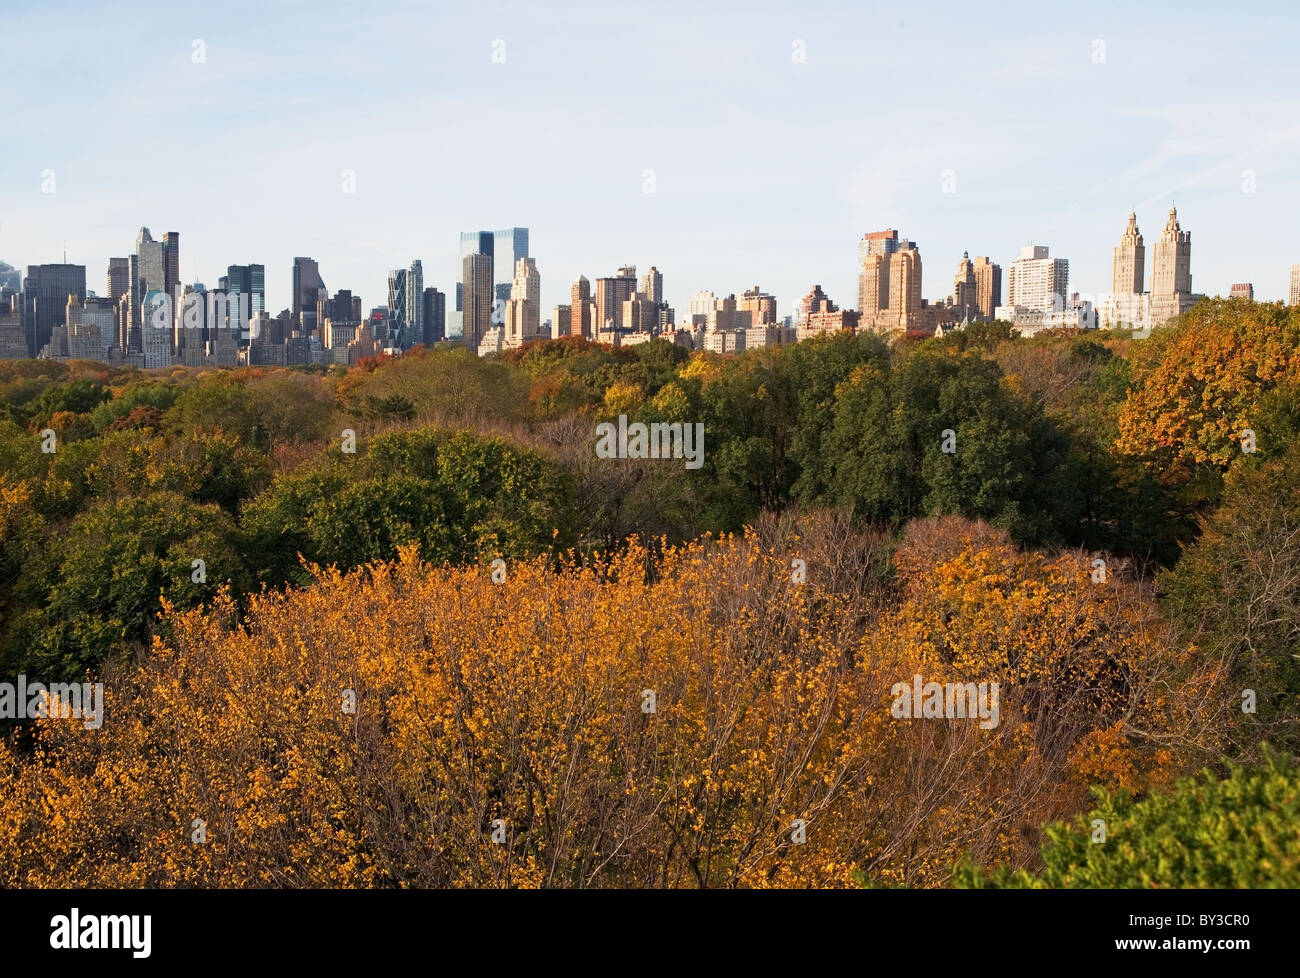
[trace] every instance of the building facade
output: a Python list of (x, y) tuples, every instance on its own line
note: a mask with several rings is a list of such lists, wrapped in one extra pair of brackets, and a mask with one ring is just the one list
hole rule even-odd
[(492, 315), (494, 302), (493, 267), (493, 257), (478, 252), (465, 257), (462, 263), (462, 340), (471, 351), (478, 351), (483, 340), (492, 325)]
[(85, 266), (70, 264), (42, 264), (28, 267), (23, 284), (21, 320), (26, 339), (28, 357), (35, 357), (50, 341), (55, 326), (66, 326), (66, 313), (69, 296), (75, 295), (79, 303), (84, 301), (86, 294)]
[(981, 319), (990, 320), (994, 317), (996, 309), (1002, 302), (1002, 267), (994, 263), (986, 256), (980, 256), (975, 259), (974, 266), (976, 282), (977, 305)]
[(1181, 230), (1175, 207), (1171, 207), (1165, 227), (1153, 248), (1153, 262), (1151, 281), (1151, 321), (1153, 327), (1158, 327), (1190, 308), (1193, 302), (1190, 266), (1191, 256), (1190, 232)]
[(1135, 212), (1130, 212), (1127, 226), (1113, 252), (1112, 295), (1141, 294), (1144, 290), (1145, 264), (1145, 251), (1143, 238), (1138, 228)]

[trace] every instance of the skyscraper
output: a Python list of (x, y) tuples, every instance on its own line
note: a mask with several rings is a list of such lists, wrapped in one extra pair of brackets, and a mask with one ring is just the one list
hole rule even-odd
[(1002, 301), (1002, 267), (994, 263), (986, 256), (980, 256), (975, 259), (974, 268), (976, 283), (977, 308), (981, 319), (990, 320), (994, 317), (995, 311)]
[(110, 257), (108, 267), (107, 294), (113, 305), (114, 319), (111, 338), (106, 341), (111, 345), (121, 346), (122, 341), (126, 334), (127, 324), (121, 321), (126, 308), (123, 302), (129, 291), (130, 261), (125, 257)]
[(432, 345), (446, 339), (446, 294), (433, 287), (424, 288), (423, 297), (423, 315), (424, 333), (423, 342), (427, 345)]
[(116, 303), (128, 292), (129, 274), (129, 260), (124, 257), (109, 257), (107, 280), (107, 296)]
[(905, 330), (911, 328), (919, 316), (922, 305), (922, 265), (919, 250), (913, 243), (905, 240), (900, 242), (899, 249), (889, 256), (889, 303), (888, 314), (891, 327)]
[(863, 318), (864, 325), (869, 325), (877, 311), (888, 308), (889, 292), (889, 258), (898, 248), (898, 232), (894, 228), (865, 234), (858, 244), (859, 290), (859, 311)]
[(656, 307), (663, 303), (663, 275), (652, 265), (642, 278), (640, 291), (645, 294)]
[(247, 321), (240, 324), (240, 329), (246, 329), (249, 322), (259, 313), (265, 311), (265, 274), (263, 265), (251, 264), (244, 266), (233, 265), (228, 267), (225, 282), (232, 316), (236, 314)]
[(1068, 294), (1068, 259), (1050, 258), (1050, 249), (1046, 246), (1031, 245), (1022, 248), (1018, 259), (1011, 263), (1008, 272), (1008, 288), (1007, 305), (1011, 307), (1019, 306), (1036, 311), (1063, 310)]
[(623, 303), (632, 298), (637, 290), (636, 266), (621, 266), (615, 276), (596, 279), (595, 295), (596, 319), (592, 326), (594, 339), (600, 330), (608, 329), (611, 325), (616, 329), (624, 329), (623, 312)]
[(494, 246), (492, 253), (494, 266), (494, 298), (501, 301), (504, 305), (509, 300), (517, 263), (520, 259), (529, 257), (529, 233), (527, 228), (515, 227), (493, 232)]
[(492, 299), (501, 303), (496, 308), (504, 315), (505, 304), (509, 301), (515, 266), (519, 259), (529, 257), (529, 233), (527, 228), (516, 227), (494, 231), (461, 232), (457, 274), (459, 278), (456, 289), (455, 306), (448, 328), (464, 334), (465, 284), (463, 273), (465, 257), (476, 254), (487, 256), (492, 265)]
[(591, 289), (589, 281), (585, 276), (580, 275), (571, 288), (570, 318), (569, 335), (582, 337), (586, 339), (592, 339), (591, 294)]
[[(318, 325), (314, 323), (319, 290), (325, 288), (317, 262), (309, 257), (294, 257), (292, 278), (292, 313), (295, 324), (305, 336)], [(309, 314), (310, 328), (303, 323), (302, 315), (305, 311)]]
[(1113, 251), (1112, 293), (1116, 295), (1126, 295), (1139, 294), (1144, 291), (1144, 267), (1145, 251), (1143, 239), (1137, 225), (1135, 212), (1130, 212), (1127, 226), (1118, 244)]
[(177, 287), (179, 283), (180, 257), (180, 232), (170, 231), (164, 234), (162, 244), (164, 275), (164, 290), (170, 303), (175, 303), (177, 299)]
[(1151, 320), (1153, 326), (1160, 326), (1183, 312), (1192, 305), (1190, 262), (1191, 243), (1190, 232), (1183, 232), (1178, 221), (1176, 209), (1171, 207), (1165, 227), (1153, 248), (1153, 265), (1151, 281)]
[(540, 278), (535, 261), (531, 258), (520, 258), (517, 262), (508, 303), (505, 310), (505, 346), (516, 347), (524, 343), (538, 338), (540, 331)]
[(570, 304), (561, 304), (553, 307), (550, 323), (550, 331), (549, 336), (554, 339), (562, 336), (569, 335), (572, 319)]
[(164, 244), (160, 241), (154, 241), (147, 227), (141, 227), (138, 233), (135, 253), (138, 260), (138, 268), (137, 273), (141, 281), (140, 298), (152, 291), (166, 291), (166, 263), (164, 255)]
[(964, 252), (955, 277), (952, 301), (962, 319), (978, 318), (978, 308), (977, 285), (974, 266), (969, 257), (968, 252)]
[(1293, 264), (1290, 268), (1289, 293), (1289, 305), (1300, 305), (1300, 264)]
[(407, 309), (407, 269), (395, 269), (390, 271), (388, 278), (388, 301), (389, 319), (392, 324), (391, 328), (400, 332), (406, 323)]
[(36, 357), (49, 342), (55, 326), (66, 326), (66, 313), (69, 296), (75, 294), (79, 303), (84, 302), (86, 295), (85, 266), (69, 264), (44, 264), (27, 267), (27, 273), (23, 283), (22, 302), (22, 322), (26, 339), (29, 357)]
[(494, 300), (494, 291), (492, 277), (492, 256), (478, 253), (465, 256), (462, 266), (463, 303), (462, 316), (462, 337), (469, 350), (476, 354), (483, 338), (492, 324), (491, 320)]
[(775, 324), (777, 320), (776, 313), (776, 301), (775, 297), (762, 291), (759, 286), (755, 286), (743, 292), (738, 303), (738, 310), (750, 312), (750, 324), (755, 327)]
[(149, 228), (141, 227), (138, 232), (136, 243), (129, 274), (129, 312), (128, 349), (134, 352), (142, 352), (146, 316), (152, 317), (153, 309), (146, 310), (144, 304), (151, 292), (166, 293), (166, 266), (163, 243), (152, 238)]
[(405, 345), (412, 345), (417, 342), (423, 342), (424, 334), (424, 311), (423, 298), (424, 292), (422, 268), (422, 262), (417, 259), (412, 261), (407, 271), (405, 283), (406, 289), (405, 300), (406, 304), (405, 319), (410, 335)]
[(183, 286), (178, 308), (173, 337), (176, 363), (187, 366), (199, 366), (205, 362), (207, 334), (207, 295), (205, 287), (201, 282)]
[(454, 307), (450, 314), (449, 335), (463, 336), (464, 290), (463, 268), (465, 258), (475, 254), (486, 255), (490, 260), (494, 254), (495, 236), (492, 232), (478, 231), (474, 232), (461, 232), (460, 237), (460, 246), (455, 274), (456, 280), (456, 287)]

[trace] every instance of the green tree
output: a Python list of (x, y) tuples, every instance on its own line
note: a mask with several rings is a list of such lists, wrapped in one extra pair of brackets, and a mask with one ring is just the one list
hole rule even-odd
[(215, 596), (220, 585), (229, 582), (236, 594), (252, 585), (234, 540), (234, 522), (215, 505), (199, 506), (176, 494), (161, 492), (101, 502), (77, 518), (52, 549), (39, 572), (42, 606), (27, 609), (15, 622), (5, 650), (5, 667), (61, 679), (77, 678), (106, 657), (148, 640), (163, 596), (183, 607), (192, 607)]
[[(967, 862), (956, 867), (953, 883), (958, 888), (1020, 889), (1025, 888), (1300, 888), (1300, 774), (1291, 758), (1275, 751), (1265, 751), (1263, 763), (1253, 768), (1229, 764), (1226, 778), (1204, 770), (1199, 778), (1182, 780), (1172, 792), (1135, 801), (1126, 791), (1112, 794), (1095, 788), (1096, 808), (1073, 823), (1056, 823), (1045, 828), (1047, 839), (1041, 850), (1043, 868), (1036, 872), (999, 867), (989, 871)], [(1095, 820), (1103, 822), (1104, 842)]]

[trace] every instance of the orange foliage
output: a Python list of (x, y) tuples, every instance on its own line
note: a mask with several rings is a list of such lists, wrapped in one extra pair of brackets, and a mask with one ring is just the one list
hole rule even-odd
[[(1034, 826), (1067, 813), (1078, 798), (1066, 768), (1100, 770), (1093, 746), (1123, 753), (1131, 781), (1153, 762), (1146, 737), (1190, 756), (1196, 746), (1196, 706), (1212, 677), (1185, 679), (1143, 595), (1129, 584), (1092, 585), (1073, 559), (1021, 553), (988, 528), (950, 520), (914, 529), (897, 555), (901, 603), (861, 593), (861, 573), (838, 562), (859, 545), (842, 530), (762, 541), (758, 533), (651, 552), (639, 545), (595, 563), (512, 562), (498, 584), (488, 568), (430, 568), (407, 549), (398, 560), (348, 574), (318, 569), (308, 590), (256, 596), (238, 626), (229, 600), (205, 612), (166, 613), (168, 632), (145, 664), (108, 672), (103, 729), (57, 720), (40, 721), (35, 757), (0, 756), (0, 886), (653, 886), (849, 886), (859, 871), (881, 883), (942, 886), (963, 851), (983, 860), (1024, 864), (1035, 859)], [(916, 670), (935, 680), (972, 677), (1005, 683), (1002, 725), (991, 730), (963, 721), (896, 720), (889, 688)], [(792, 580), (793, 557), (807, 560), (807, 583)], [(191, 841), (195, 818), (206, 822), (207, 842)], [(342, 709), (346, 690), (355, 691), (356, 713)]]
[(1300, 314), (1277, 305), (1208, 301), (1197, 304), (1172, 328), (1156, 332), (1150, 339), (1132, 345), (1132, 385), (1120, 412), (1117, 448), (1124, 453), (1145, 458), (1168, 477), (1188, 465), (1209, 464), (1222, 467), (1241, 454), (1242, 431), (1251, 426), (1262, 393), (1281, 380), (1300, 378)]

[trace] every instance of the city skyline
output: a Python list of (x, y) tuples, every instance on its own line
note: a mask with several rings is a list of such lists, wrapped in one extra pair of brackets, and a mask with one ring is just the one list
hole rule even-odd
[[(1295, 71), (1284, 50), (1299, 15), (1283, 7), (1237, 12), (1230, 23), (1173, 5), (1098, 7), (1083, 18), (1016, 2), (990, 7), (986, 18), (956, 20), (952, 6), (842, 10), (822, 5), (750, 19), (669, 4), (656, 19), (631, 6), (585, 4), (543, 12), (501, 4), (437, 12), (399, 2), (358, 23), (338, 4), (320, 4), (309, 20), (235, 1), (222, 23), (145, 1), (151, 44), (138, 50), (129, 41), (131, 25), (84, 3), (63, 3), (13, 12), (9, 30), (34, 41), (10, 52), (0, 70), (0, 94), (26, 96), (28, 132), (0, 162), (0, 259), (22, 268), (67, 260), (92, 270), (127, 252), (139, 226), (183, 232), (179, 280), (209, 285), (233, 262), (265, 265), (267, 309), (290, 308), (288, 268), (294, 256), (312, 255), (327, 280), (380, 305), (390, 271), (421, 258), (426, 283), (452, 295), (462, 228), (528, 227), (542, 282), (542, 310), (565, 303), (578, 274), (594, 278), (624, 264), (663, 269), (666, 303), (682, 310), (697, 289), (727, 295), (759, 283), (782, 303), (783, 317), (814, 281), (846, 308), (859, 292), (852, 244), (869, 230), (900, 227), (918, 244), (926, 267), (925, 299), (941, 298), (964, 252), (1007, 266), (1032, 241), (1069, 260), (1075, 289), (1109, 292), (1113, 247), (1130, 209), (1153, 231), (1172, 202), (1197, 233), (1197, 289), (1213, 296), (1249, 279), (1260, 301), (1285, 299), (1299, 246), (1277, 215), (1300, 209), (1292, 157), (1300, 132)], [(66, 72), (49, 72), (34, 54), (54, 47), (71, 17), (97, 38)], [(892, 85), (890, 101), (862, 99), (862, 84), (874, 78)], [(980, 81), (977, 105), (959, 99), (963, 77)], [(130, 89), (133, 115), (114, 110)], [(1189, 71), (1195, 63), (1215, 63), (1214, 73)], [(167, 133), (155, 151), (150, 133)]]

